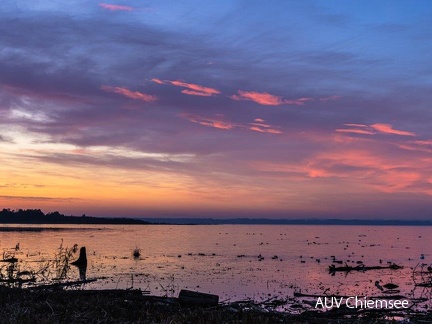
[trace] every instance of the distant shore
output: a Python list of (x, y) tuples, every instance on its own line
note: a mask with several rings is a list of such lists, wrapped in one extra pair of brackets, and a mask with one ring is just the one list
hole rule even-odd
[(45, 214), (39, 209), (16, 210), (4, 209), (0, 211), (0, 224), (74, 224), (78, 225), (83, 224), (104, 225), (114, 224), (125, 225), (146, 225), (150, 224), (165, 225), (348, 225), (352, 226), (356, 225), (371, 226), (432, 226), (432, 220), (397, 220), (375, 219), (337, 219), (331, 218), (283, 219), (255, 218), (154, 218), (101, 217), (88, 216), (84, 215), (80, 216), (67, 216), (56, 211)]
[(432, 220), (383, 220), (378, 219), (374, 220), (366, 219), (330, 219), (332, 218), (324, 219), (279, 219), (257, 218), (229, 218), (225, 219), (209, 218), (139, 218), (144, 221), (155, 224), (184, 225), (353, 225), (376, 226), (432, 226)]
[(129, 224), (138, 225), (144, 225), (150, 223), (143, 220), (130, 218), (118, 218), (96, 217), (92, 217), (84, 215), (80, 216), (67, 216), (62, 214), (57, 211), (45, 214), (39, 209), (30, 209), (24, 210), (20, 209), (16, 211), (8, 209), (3, 209), (0, 213), (0, 224), (78, 224), (98, 225), (109, 224), (114, 224), (125, 225)]

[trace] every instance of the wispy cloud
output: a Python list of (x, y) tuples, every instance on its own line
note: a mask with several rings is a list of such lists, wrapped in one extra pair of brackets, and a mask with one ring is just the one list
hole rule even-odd
[(0, 195), (0, 199), (13, 200), (25, 200), (34, 201), (32, 200), (41, 201), (49, 201), (53, 200), (58, 201), (72, 201), (79, 200), (79, 198), (74, 198), (70, 197), (65, 198), (57, 197), (49, 197), (29, 196), (16, 196), (4, 195)]
[(361, 129), (337, 129), (334, 131), (342, 133), (347, 133), (360, 134), (371, 135), (376, 134), (376, 133), (369, 130)]
[(284, 99), (280, 96), (273, 95), (265, 92), (260, 92), (248, 91), (237, 90), (237, 94), (230, 96), (234, 100), (246, 100), (255, 102), (261, 105), (265, 105), (276, 106), (287, 104), (288, 105), (304, 105), (305, 102), (314, 100), (311, 98), (301, 98), (292, 100)]
[(255, 131), (257, 132), (264, 133), (281, 134), (282, 132), (278, 127), (265, 123), (265, 120), (260, 118), (258, 118), (253, 121), (255, 122), (248, 124), (250, 125), (249, 130)]
[(432, 140), (419, 140), (415, 141), (410, 141), (406, 143), (400, 143), (399, 146), (400, 148), (413, 151), (418, 151), (432, 153)]
[(255, 119), (253, 123), (237, 123), (227, 120), (224, 115), (217, 115), (213, 117), (205, 117), (196, 115), (185, 114), (180, 115), (192, 122), (197, 123), (201, 125), (226, 130), (239, 129), (243, 129), (263, 133), (281, 134), (283, 132), (276, 126), (266, 124), (264, 119), (259, 118)]
[(376, 124), (370, 125), (371, 127), (380, 132), (388, 134), (392, 134), (404, 136), (416, 136), (416, 134), (412, 132), (399, 130), (393, 129), (392, 125), (388, 124), (382, 124), (378, 123)]
[(99, 3), (99, 6), (105, 9), (112, 11), (130, 11), (134, 10), (134, 8), (129, 6), (119, 5), (113, 4)]
[(412, 142), (419, 145), (423, 145), (432, 146), (432, 140), (419, 140), (417, 141)]
[(157, 78), (153, 78), (152, 80), (151, 78), (151, 81), (156, 83), (159, 84), (165, 84), (165, 82)]
[(412, 132), (394, 129), (392, 125), (388, 124), (382, 124), (378, 123), (370, 125), (358, 124), (354, 124), (343, 124), (350, 128), (340, 128), (335, 130), (336, 132), (343, 133), (350, 133), (359, 134), (372, 135), (377, 134), (377, 132), (388, 134), (404, 136), (416, 136), (416, 134)]
[(350, 128), (340, 128), (335, 130), (336, 132), (343, 133), (363, 134), (368, 135), (373, 135), (377, 133), (370, 128), (370, 126), (362, 124), (349, 123), (343, 125)]
[(369, 126), (368, 125), (360, 124), (350, 123), (346, 123), (348, 124), (344, 124), (345, 126), (352, 127), (367, 128), (369, 128)]
[(102, 87), (101, 85), (101, 89), (107, 92), (111, 92), (119, 94), (132, 99), (139, 100), (147, 102), (153, 102), (157, 100), (156, 96), (143, 93), (142, 93), (138, 91), (132, 91), (126, 88), (122, 87), (115, 87), (103, 85)]
[(232, 128), (237, 127), (240, 126), (236, 124), (229, 121), (225, 120), (225, 117), (222, 115), (217, 115), (214, 117), (205, 117), (196, 115), (186, 114), (182, 114), (181, 116), (187, 119), (192, 122), (197, 123), (201, 125), (225, 130), (234, 129)]
[(184, 89), (186, 90), (182, 90), (181, 93), (191, 95), (200, 96), (204, 96), (209, 97), (207, 96), (212, 96), (212, 94), (208, 92), (203, 92), (191, 90)]
[(189, 83), (183, 81), (177, 80), (169, 81), (171, 80), (161, 80), (156, 78), (152, 78), (154, 79), (150, 80), (158, 84), (167, 84), (180, 87), (186, 88), (187, 89), (180, 91), (183, 93), (188, 95), (203, 96), (211, 96), (215, 95), (220, 94), (220, 91), (214, 88), (202, 86), (197, 84)]

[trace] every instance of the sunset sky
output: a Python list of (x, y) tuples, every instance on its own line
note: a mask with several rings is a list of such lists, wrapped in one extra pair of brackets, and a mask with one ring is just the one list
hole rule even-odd
[(164, 217), (247, 217), (286, 218), (319, 217), (349, 218), (432, 219), (432, 1), (336, 1), (179, 0), (156, 1), (137, 0), (105, 2), (82, 0), (1, 0), (0, 10), (0, 208), (39, 208), (46, 212), (57, 210), (65, 214), (103, 216)]

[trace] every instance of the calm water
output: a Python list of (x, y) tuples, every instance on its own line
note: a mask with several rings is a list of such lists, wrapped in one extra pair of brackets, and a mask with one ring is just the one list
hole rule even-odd
[[(52, 260), (60, 245), (71, 247), (75, 244), (86, 247), (88, 259), (87, 279), (98, 278), (96, 282), (86, 285), (86, 288), (140, 288), (156, 295), (176, 295), (180, 289), (190, 289), (218, 294), (222, 300), (240, 300), (248, 298), (260, 300), (273, 296), (290, 297), (295, 290), (310, 294), (329, 293), (352, 295), (379, 295), (380, 291), (374, 285), (376, 280), (398, 284), (402, 294), (421, 295), (425, 292), (413, 286), (412, 269), (420, 262), (430, 264), (432, 260), (432, 241), (429, 227), (355, 226), (234, 225), (202, 225), (193, 226), (145, 225), (112, 226), (45, 225), (36, 227), (62, 228), (66, 230), (46, 230), (38, 232), (22, 231), (0, 231), (0, 252), (11, 252), (18, 242), (21, 248), (14, 254), (18, 259), (21, 270), (37, 270), (45, 261)], [(367, 266), (386, 266), (389, 261), (405, 267), (400, 270), (383, 269), (364, 272), (337, 273), (331, 277), (327, 268), (332, 264), (332, 256), (355, 267), (360, 260)], [(78, 270), (72, 266), (68, 274), (70, 280), (79, 280)], [(131, 254), (136, 247), (141, 251), (141, 259), (135, 260)], [(2, 227), (30, 227), (19, 225), (3, 225)]]

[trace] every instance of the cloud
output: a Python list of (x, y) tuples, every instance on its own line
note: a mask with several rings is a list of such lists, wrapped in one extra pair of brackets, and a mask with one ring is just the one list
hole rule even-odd
[(205, 117), (194, 115), (183, 114), (182, 116), (192, 122), (197, 123), (201, 125), (225, 130), (240, 129), (244, 129), (262, 133), (282, 134), (282, 131), (276, 126), (266, 124), (264, 120), (260, 118), (254, 119), (254, 123), (236, 123), (226, 120), (225, 116), (221, 115), (217, 115), (214, 117)]
[(185, 81), (175, 80), (172, 81), (168, 80), (161, 80), (156, 78), (152, 78), (154, 79), (150, 80), (158, 84), (169, 84), (175, 86), (182, 87), (186, 88), (186, 90), (182, 90), (181, 92), (188, 95), (205, 96), (211, 96), (215, 95), (220, 94), (220, 91), (216, 89), (196, 84), (184, 82)]
[(154, 78), (150, 80), (158, 84), (165, 84), (165, 82), (159, 79), (155, 78)]
[(412, 132), (399, 130), (393, 129), (392, 125), (388, 124), (384, 124), (376, 123), (378, 124), (369, 125), (373, 128), (380, 132), (388, 134), (392, 134), (404, 136), (416, 136), (416, 134)]
[(133, 7), (121, 5), (109, 4), (103, 3), (99, 3), (99, 6), (105, 9), (112, 11), (130, 11), (135, 10)]
[(419, 145), (423, 145), (432, 146), (432, 140), (419, 140), (417, 141), (412, 142)]
[(377, 133), (368, 130), (358, 129), (337, 129), (334, 131), (342, 133), (350, 133), (359, 134), (372, 135)]
[(332, 151), (322, 152), (309, 159), (304, 169), (308, 176), (312, 178), (334, 178), (345, 179), (350, 182), (357, 182), (383, 192), (396, 192), (400, 191), (411, 192), (419, 192), (430, 195), (431, 193), (430, 189), (424, 187), (424, 179), (431, 175), (431, 171), (426, 160), (419, 160), (398, 156), (396, 152), (397, 159), (390, 156), (379, 151), (381, 146), (377, 145), (364, 149), (357, 148), (339, 147)]
[(123, 95), (124, 96), (132, 99), (139, 100), (147, 102), (153, 102), (157, 100), (156, 96), (143, 93), (136, 91), (135, 92), (130, 90), (123, 87), (115, 87), (103, 85), (102, 87), (101, 85), (101, 89), (107, 92), (111, 92)]
[(13, 141), (9, 138), (2, 135), (0, 135), (0, 142), (12, 143)]
[(214, 117), (205, 117), (194, 115), (187, 114), (183, 114), (182, 116), (192, 122), (197, 123), (201, 125), (226, 130), (232, 129), (239, 126), (239, 125), (233, 123), (229, 121), (224, 120), (224, 116), (222, 115), (218, 115)]
[(250, 123), (249, 126), (250, 124), (249, 130), (256, 131), (256, 132), (265, 133), (280, 134), (283, 132), (282, 131), (278, 129), (278, 127), (267, 124), (266, 124), (264, 119), (258, 118), (254, 120), (254, 123)]
[(416, 141), (410, 141), (406, 143), (403, 143), (399, 144), (399, 147), (403, 149), (414, 151), (418, 151), (432, 153), (432, 140), (418, 140)]
[(186, 90), (182, 90), (181, 93), (190, 95), (201, 96), (212, 96), (212, 94), (207, 92), (202, 92), (191, 90), (184, 89)]
[(370, 127), (367, 125), (361, 124), (347, 123), (349, 124), (344, 124), (345, 126), (352, 127), (368, 128)]
[(282, 97), (273, 95), (265, 92), (263, 93), (251, 91), (246, 91), (238, 90), (236, 95), (232, 95), (230, 98), (234, 100), (246, 100), (255, 102), (262, 105), (266, 105), (277, 106), (285, 104), (292, 105), (304, 105), (305, 102), (314, 100), (311, 98), (302, 98), (291, 100), (282, 99)]
[(258, 126), (251, 126), (249, 129), (253, 131), (259, 132), (261, 133), (265, 133), (280, 134), (283, 132), (277, 129), (269, 128), (262, 128)]
[(0, 195), (0, 199), (13, 200), (27, 200), (32, 201), (36, 200), (37, 201), (49, 201), (53, 200), (58, 201), (72, 201), (79, 200), (79, 198), (75, 198), (69, 197), (65, 198), (55, 197), (48, 197), (28, 196), (16, 196)]
[(393, 129), (392, 125), (388, 124), (384, 124), (378, 123), (370, 125), (356, 124), (350, 123), (343, 126), (347, 126), (352, 128), (341, 129), (341, 128), (335, 130), (336, 132), (345, 133), (364, 134), (368, 135), (372, 135), (377, 134), (377, 131), (381, 133), (397, 135), (406, 136), (416, 136), (416, 134), (412, 132), (405, 131)]

